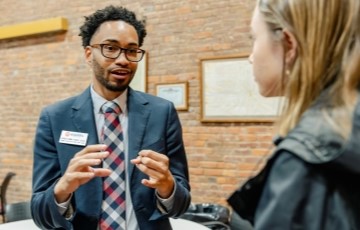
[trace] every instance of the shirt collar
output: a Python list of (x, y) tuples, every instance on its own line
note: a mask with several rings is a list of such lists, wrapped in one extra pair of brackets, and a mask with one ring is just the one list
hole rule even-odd
[[(107, 101), (107, 100), (99, 95), (93, 88), (93, 86), (92, 84), (90, 88), (91, 97), (93, 102), (94, 110), (97, 113), (103, 113), (101, 112), (101, 108)], [(126, 106), (127, 98), (127, 93), (128, 89), (126, 89), (120, 96), (112, 100), (112, 101), (116, 103), (120, 106), (122, 113), (126, 114), (127, 112), (127, 104)]]

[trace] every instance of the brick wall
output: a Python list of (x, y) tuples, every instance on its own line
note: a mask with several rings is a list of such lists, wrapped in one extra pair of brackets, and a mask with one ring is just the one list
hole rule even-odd
[(9, 171), (14, 171), (17, 175), (10, 184), (8, 195), (8, 203), (30, 199), (31, 192), (32, 146), (37, 119), (42, 107), (58, 100), (81, 92), (90, 83), (90, 72), (85, 63), (80, 39), (77, 35), (84, 16), (109, 4), (121, 4), (137, 12), (138, 16), (146, 18), (148, 33), (143, 48), (149, 51), (148, 62), (148, 93), (155, 94), (155, 83), (187, 81), (189, 85), (189, 110), (179, 112), (183, 128), (184, 136), (190, 169), (193, 202), (214, 202), (224, 204), (228, 195), (255, 170), (257, 162), (268, 152), (272, 135), (272, 125), (264, 123), (200, 123), (200, 92), (199, 59), (206, 57), (242, 54), (250, 52), (251, 44), (249, 37), (249, 23), (255, 0), (158, 0), (154, 1), (142, 0), (135, 1), (57, 0), (1, 0), (0, 15), (0, 26), (61, 16), (69, 20), (69, 30), (63, 34), (51, 34), (0, 41), (0, 179)]

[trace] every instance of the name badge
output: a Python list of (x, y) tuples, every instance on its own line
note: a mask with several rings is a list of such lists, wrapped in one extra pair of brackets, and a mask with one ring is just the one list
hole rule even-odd
[(60, 143), (77, 145), (81, 146), (85, 146), (87, 141), (88, 135), (87, 133), (74, 132), (63, 130), (62, 129), (61, 135), (59, 141)]

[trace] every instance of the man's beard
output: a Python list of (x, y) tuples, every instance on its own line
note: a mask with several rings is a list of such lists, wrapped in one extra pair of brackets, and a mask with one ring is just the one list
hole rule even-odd
[(98, 82), (102, 85), (107, 89), (114, 92), (122, 92), (127, 89), (127, 88), (129, 84), (121, 85), (111, 84), (108, 79), (107, 79), (104, 77), (105, 73), (105, 69), (101, 67), (97, 61), (95, 60), (93, 60), (93, 70), (96, 78)]
[(123, 85), (119, 85), (111, 84), (108, 80), (103, 77), (103, 75), (99, 75), (95, 73), (95, 76), (96, 78), (100, 83), (102, 85), (107, 89), (114, 92), (122, 92), (127, 89), (128, 85), (129, 84)]

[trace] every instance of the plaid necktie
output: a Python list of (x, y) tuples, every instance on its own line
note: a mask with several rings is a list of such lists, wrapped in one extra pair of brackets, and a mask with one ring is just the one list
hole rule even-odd
[(102, 211), (100, 221), (100, 230), (126, 230), (125, 203), (125, 170), (124, 147), (122, 129), (118, 116), (121, 110), (117, 104), (113, 102), (108, 102), (101, 107), (105, 117), (105, 124), (103, 130), (103, 143), (108, 146), (106, 150), (111, 154), (103, 161), (103, 167), (113, 170), (110, 176), (103, 179), (103, 196)]

